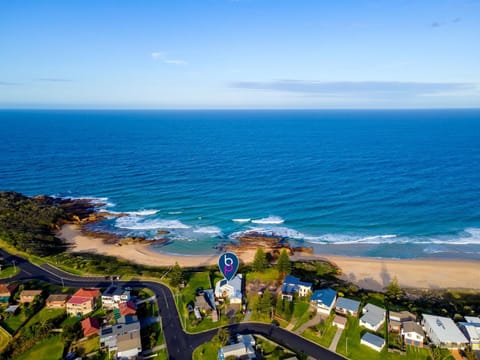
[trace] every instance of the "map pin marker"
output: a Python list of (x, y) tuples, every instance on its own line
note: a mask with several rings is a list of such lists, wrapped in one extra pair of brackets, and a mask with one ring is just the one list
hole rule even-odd
[(239, 259), (234, 253), (228, 252), (219, 257), (218, 265), (220, 270), (220, 271), (227, 280), (228, 281), (232, 279), (235, 275), (238, 269), (239, 263)]

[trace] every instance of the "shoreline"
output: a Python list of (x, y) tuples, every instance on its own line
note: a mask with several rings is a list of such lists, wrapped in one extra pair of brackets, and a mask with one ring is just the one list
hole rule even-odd
[[(353, 283), (362, 288), (374, 290), (381, 290), (396, 276), (400, 285), (405, 288), (430, 289), (461, 289), (480, 290), (480, 261), (468, 260), (412, 259), (398, 259), (355, 257), (319, 254), (295, 254), (291, 257), (291, 261), (322, 260), (333, 263), (341, 269), (342, 273), (339, 277)], [(105, 244), (102, 238), (89, 236), (82, 233), (79, 225), (65, 224), (59, 232), (59, 236), (72, 246), (69, 252), (89, 252), (118, 257), (139, 264), (150, 266), (172, 266), (176, 262), (183, 267), (198, 267), (216, 265), (218, 260), (218, 254), (208, 255), (178, 255), (158, 252), (150, 248), (150, 244), (117, 245)], [(246, 263), (252, 262), (255, 254), (255, 249), (236, 253), (242, 261)]]

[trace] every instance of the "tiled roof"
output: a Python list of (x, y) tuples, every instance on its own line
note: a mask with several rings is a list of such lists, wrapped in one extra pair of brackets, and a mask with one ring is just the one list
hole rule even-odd
[(87, 289), (81, 288), (72, 296), (77, 297), (85, 297), (92, 298), (96, 297), (100, 295), (100, 291), (97, 289)]

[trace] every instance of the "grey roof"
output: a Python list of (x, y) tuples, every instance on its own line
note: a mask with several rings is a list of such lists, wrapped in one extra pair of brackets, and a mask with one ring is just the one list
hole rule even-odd
[(118, 324), (106, 327), (100, 329), (100, 337), (109, 336), (116, 336), (134, 331), (140, 331), (140, 324), (137, 320), (137, 322), (134, 322), (126, 324)]
[(405, 333), (415, 332), (416, 333), (420, 335), (424, 336), (424, 332), (421, 326), (415, 322), (413, 321), (408, 321), (403, 323), (403, 329)]
[(336, 305), (337, 308), (345, 309), (352, 312), (358, 312), (359, 306), (360, 306), (360, 302), (358, 301), (342, 297), (338, 298)]
[(379, 307), (375, 305), (368, 303), (363, 309), (364, 314), (361, 318), (362, 321), (371, 325), (375, 327), (383, 321), (385, 316), (385, 309)]
[(434, 315), (422, 314), (424, 321), (432, 330), (435, 334), (439, 341), (443, 343), (467, 343), (468, 341), (453, 321), (452, 319), (445, 317), (438, 316)]
[(468, 316), (463, 317), (465, 318), (466, 322), (470, 323), (479, 324), (480, 324), (480, 317)]
[(363, 335), (362, 340), (369, 343), (374, 345), (380, 348), (384, 346), (385, 342), (386, 341), (382, 338), (371, 333), (367, 332)]

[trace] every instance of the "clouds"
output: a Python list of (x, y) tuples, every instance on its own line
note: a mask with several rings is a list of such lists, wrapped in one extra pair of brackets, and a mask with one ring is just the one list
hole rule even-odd
[(462, 18), (458, 17), (457, 17), (449, 21), (440, 22), (442, 21), (432, 21), (434, 22), (430, 23), (430, 27), (435, 28), (442, 27), (440, 26), (445, 26), (451, 24), (455, 24), (461, 22)]
[(179, 66), (183, 66), (188, 65), (188, 61), (181, 59), (174, 59), (168, 58), (166, 52), (155, 51), (151, 53), (151, 56), (154, 61), (160, 61), (166, 64)]
[(309, 95), (317, 95), (335, 97), (348, 97), (360, 95), (379, 98), (396, 96), (407, 97), (427, 96), (448, 94), (452, 94), (476, 91), (476, 84), (472, 83), (438, 82), (440, 83), (426, 82), (410, 82), (388, 81), (362, 81), (356, 82), (340, 81), (328, 82), (314, 81), (292, 80), (277, 80), (268, 82), (252, 81), (239, 81), (231, 83), (231, 87), (240, 89), (257, 90), (264, 90), (302, 94)]

